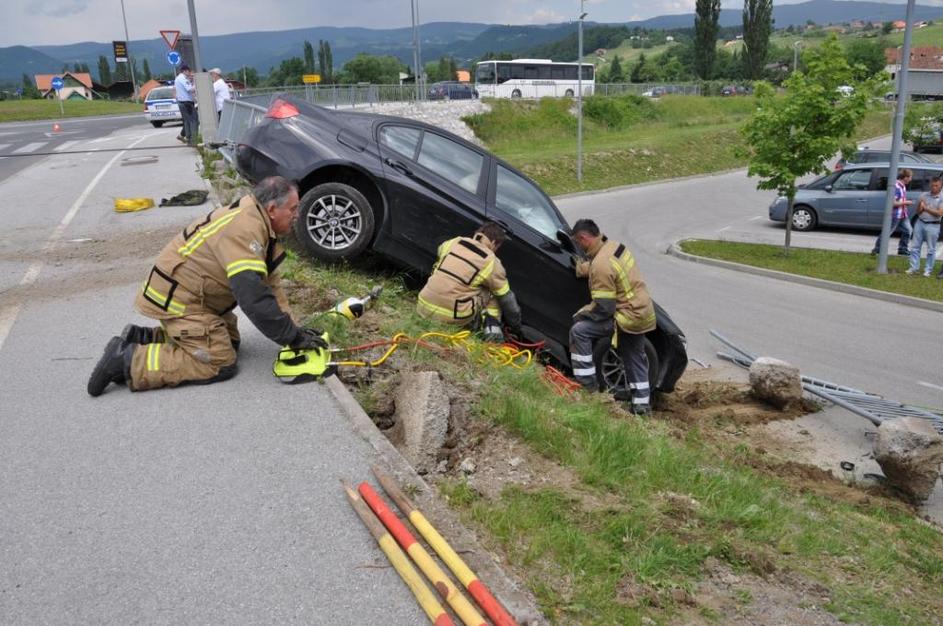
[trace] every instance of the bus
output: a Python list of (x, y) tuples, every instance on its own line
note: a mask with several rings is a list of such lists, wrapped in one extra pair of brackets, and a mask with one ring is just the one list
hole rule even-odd
[[(576, 95), (578, 88), (578, 63), (557, 63), (547, 59), (518, 59), (509, 61), (495, 60), (478, 62), (476, 70), (476, 88), (480, 97), (513, 98), (569, 97)], [(594, 93), (594, 82), (595, 68), (593, 64), (582, 63), (582, 88), (584, 97)]]

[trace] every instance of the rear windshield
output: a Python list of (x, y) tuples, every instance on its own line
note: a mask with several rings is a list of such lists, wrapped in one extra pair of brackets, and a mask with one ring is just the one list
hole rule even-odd
[(175, 96), (173, 87), (162, 87), (158, 88), (155, 88), (150, 91), (147, 96), (147, 100), (174, 99)]

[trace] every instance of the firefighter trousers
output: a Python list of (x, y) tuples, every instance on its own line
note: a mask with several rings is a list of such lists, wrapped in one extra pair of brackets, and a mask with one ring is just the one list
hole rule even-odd
[[(594, 346), (598, 340), (611, 341), (613, 334), (613, 320), (597, 321), (582, 319), (572, 325), (570, 332), (571, 362), (575, 379), (587, 390), (596, 391), (598, 387), (597, 369), (593, 358)], [(617, 337), (617, 351), (624, 365), (626, 388), (633, 407), (647, 408), (650, 402), (650, 386), (648, 376), (648, 361), (645, 349), (644, 335), (626, 333), (620, 330)], [(623, 395), (626, 390), (616, 390), (617, 395)]]
[(136, 346), (131, 362), (129, 386), (134, 392), (189, 383), (205, 384), (225, 380), (236, 374), (236, 352), (234, 346), (240, 341), (236, 318), (232, 311), (221, 316), (208, 312), (189, 315), (162, 321), (161, 326), (163, 342)]

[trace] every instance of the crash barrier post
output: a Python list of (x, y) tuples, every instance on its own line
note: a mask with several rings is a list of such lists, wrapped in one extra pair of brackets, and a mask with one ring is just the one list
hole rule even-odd
[(517, 626), (514, 619), (438, 532), (412, 503), (399, 487), (395, 480), (376, 466), (372, 466), (372, 471), (388, 495), (426, 541), (449, 568), (496, 626)]
[(455, 625), (446, 612), (393, 538), (350, 485), (342, 480), (342, 484), (350, 503), (394, 568), (413, 593), (423, 610), (435, 626)]
[(473, 606), (461, 593), (433, 559), (386, 504), (378, 493), (367, 482), (362, 482), (357, 488), (363, 499), (404, 551), (408, 554), (444, 600), (451, 606), (462, 622), (468, 626), (485, 626), (484, 619)]

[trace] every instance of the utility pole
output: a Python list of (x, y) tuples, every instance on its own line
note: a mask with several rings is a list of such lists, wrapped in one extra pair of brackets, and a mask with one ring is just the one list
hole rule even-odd
[(121, 0), (121, 4), (124, 27), (127, 56), (128, 56), (127, 62), (132, 84), (132, 97), (137, 103), (137, 92), (133, 58), (130, 51), (130, 43), (126, 17), (125, 11), (124, 0)]
[(580, 0), (580, 13), (578, 23), (578, 60), (577, 58), (578, 80), (577, 109), (578, 124), (577, 133), (577, 152), (576, 173), (578, 182), (582, 182), (582, 160), (583, 126), (583, 109), (582, 105), (583, 97), (582, 79), (583, 35), (583, 21), (587, 14), (584, 10), (584, 0)]
[(793, 72), (797, 71), (798, 55), (798, 51), (802, 44), (802, 40), (798, 40), (793, 43), (794, 53), (794, 59)]
[(410, 0), (411, 7), (412, 21), (413, 44), (414, 78), (416, 101), (418, 103), (420, 99), (420, 72), (418, 50), (418, 40), (416, 24), (416, 8), (415, 4), (416, 0)]
[(415, 0), (416, 8), (416, 26), (417, 46), (418, 64), (419, 62), (420, 73), (419, 77), (421, 86), (420, 91), (420, 96), (425, 100), (426, 94), (424, 80), (424, 69), (422, 60), (421, 41), (421, 21), (419, 9), (419, 0)]
[(204, 146), (215, 142), (218, 128), (218, 119), (212, 80), (207, 72), (203, 71), (203, 64), (201, 54), (194, 0), (188, 0), (188, 6), (192, 40), (194, 68), (194, 85), (196, 89), (196, 101), (198, 104), (199, 124)]
[(891, 223), (894, 199), (895, 185), (897, 179), (903, 124), (908, 97), (908, 77), (913, 25), (913, 15), (915, 0), (908, 0), (906, 14), (906, 26), (903, 45), (903, 50), (898, 71), (899, 75), (892, 140), (891, 154), (887, 180), (887, 187), (880, 242), (878, 267), (876, 271), (880, 274), (887, 274), (887, 262)]

